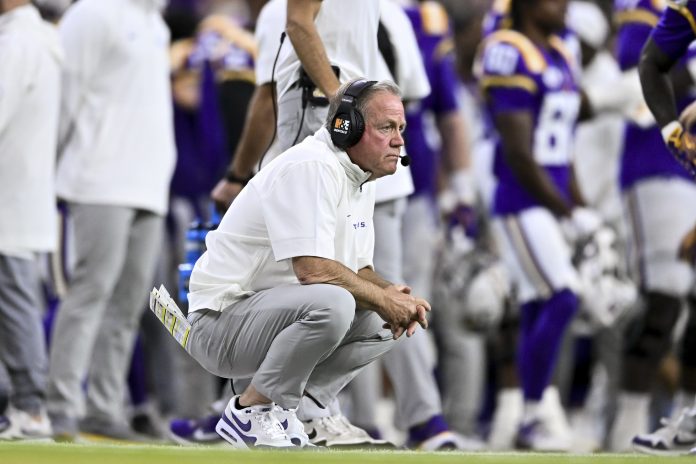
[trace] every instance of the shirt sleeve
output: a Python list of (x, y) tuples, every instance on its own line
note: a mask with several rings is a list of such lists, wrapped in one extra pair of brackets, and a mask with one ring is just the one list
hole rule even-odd
[(9, 34), (5, 36), (0, 36), (0, 61), (3, 69), (0, 73), (0, 133), (2, 133), (10, 122), (14, 113), (16, 112), (21, 103), (23, 97), (29, 89), (26, 80), (27, 66), (25, 60), (25, 49), (21, 41), (18, 41)]
[(342, 185), (337, 173), (329, 164), (318, 161), (303, 161), (288, 165), (284, 171), (279, 173), (266, 191), (261, 192), (261, 207), (276, 261), (301, 256), (314, 256), (329, 259), (335, 259), (334, 237), (336, 233), (337, 221), (337, 211)]
[[(664, 53), (675, 61), (679, 59), (686, 51), (689, 46), (696, 38), (696, 32), (693, 28), (696, 24), (692, 24), (689, 20), (694, 18), (690, 8), (670, 2), (669, 6), (662, 15), (658, 24), (652, 32), (651, 36), (654, 42), (660, 49)], [(691, 1), (687, 6), (696, 9), (696, 7)]]
[(516, 111), (532, 110), (538, 89), (536, 81), (526, 68), (520, 50), (512, 44), (504, 42), (491, 43), (485, 50), (482, 59), (482, 65), (483, 69), (480, 84), (485, 95), (490, 109), (493, 116), (500, 113)]
[(457, 94), (458, 88), (458, 79), (456, 73), (453, 54), (448, 52), (442, 52), (438, 53), (437, 50), (441, 50), (447, 43), (452, 43), (449, 39), (444, 38), (441, 42), (441, 46), (436, 47), (436, 55), (433, 60), (434, 66), (432, 77), (434, 82), (433, 87), (433, 99), (434, 111), (438, 114), (446, 114), (454, 111), (458, 111), (459, 105)]

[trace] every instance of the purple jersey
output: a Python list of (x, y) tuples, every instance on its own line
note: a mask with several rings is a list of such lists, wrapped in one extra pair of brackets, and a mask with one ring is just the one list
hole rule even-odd
[(668, 7), (663, 13), (656, 27), (652, 32), (652, 38), (655, 44), (667, 55), (673, 59), (677, 60), (686, 54), (688, 47), (696, 38), (696, 1), (677, 0), (668, 2)]
[[(486, 99), (486, 106), (492, 118), (501, 113), (524, 111), (532, 114), (534, 125), (533, 139), (531, 149), (535, 162), (544, 169), (565, 199), (570, 203), (570, 166), (572, 154), (574, 133), (580, 102), (579, 92), (575, 76), (575, 57), (566, 48), (559, 37), (552, 39), (553, 46), (548, 49), (537, 46), (520, 33), (512, 30), (503, 30), (490, 34), (477, 67), (480, 78), (480, 84)], [(493, 212), (498, 215), (515, 213), (540, 204), (517, 180), (505, 161), (501, 143), (499, 139), (496, 143), (494, 171), (498, 181), (493, 203)]]
[(486, 14), (484, 18), (482, 30), (482, 36), (485, 38), (497, 30), (508, 29), (511, 27), (510, 11), (511, 7), (511, 0), (495, 0)]
[(677, 0), (668, 2), (667, 7), (661, 17), (659, 22), (652, 33), (653, 42), (668, 56), (675, 60), (679, 59), (685, 54), (688, 47), (696, 38), (696, 1)]
[[(434, 18), (428, 18), (421, 8), (407, 8), (405, 10), (413, 26), (426, 72), (431, 88), (431, 93), (421, 101), (408, 103), (406, 111), (406, 119), (407, 123), (405, 135), (408, 153), (411, 157), (411, 172), (414, 184), (414, 193), (435, 195), (437, 191), (437, 168), (439, 164), (439, 152), (427, 135), (434, 128), (426, 123), (430, 115), (437, 117), (459, 109), (457, 97), (457, 77), (454, 63), (453, 44), (448, 26), (428, 24)], [(445, 34), (440, 31), (447, 30)]]
[[(688, 177), (687, 173), (670, 154), (665, 145), (658, 127), (642, 128), (629, 121), (625, 124), (624, 143), (620, 173), (620, 184), (622, 189), (627, 189), (642, 179), (656, 177)], [(617, 48), (616, 55), (622, 70), (626, 71), (637, 66), (642, 49), (652, 30), (657, 25), (665, 4), (660, 0), (615, 0), (615, 21), (619, 26), (616, 43)]]

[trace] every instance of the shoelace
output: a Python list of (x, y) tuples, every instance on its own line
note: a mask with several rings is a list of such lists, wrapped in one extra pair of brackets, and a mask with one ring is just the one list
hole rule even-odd
[(325, 429), (329, 434), (335, 436), (339, 436), (343, 435), (343, 429), (338, 421), (332, 416), (324, 417), (319, 419), (318, 421)]
[(282, 439), (283, 437), (287, 437), (281, 424), (277, 418), (272, 414), (273, 410), (269, 407), (267, 410), (254, 413), (254, 417), (260, 424), (263, 432), (265, 433), (273, 439)]
[(344, 434), (348, 434), (352, 436), (363, 438), (368, 438), (369, 436), (365, 431), (357, 427), (350, 423), (346, 417), (342, 415), (337, 415), (339, 416), (334, 416), (334, 421), (342, 431)]

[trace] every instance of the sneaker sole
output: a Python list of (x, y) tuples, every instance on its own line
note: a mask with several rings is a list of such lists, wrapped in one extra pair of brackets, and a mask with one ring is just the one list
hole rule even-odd
[(691, 448), (687, 449), (671, 449), (665, 450), (652, 448), (644, 445), (633, 443), (632, 446), (634, 450), (640, 453), (656, 456), (685, 456), (689, 454)]

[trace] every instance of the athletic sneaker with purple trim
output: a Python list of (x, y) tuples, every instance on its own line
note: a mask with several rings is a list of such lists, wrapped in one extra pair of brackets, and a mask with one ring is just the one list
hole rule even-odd
[(228, 403), (222, 416), (216, 424), (215, 430), (223, 439), (236, 448), (244, 449), (265, 447), (270, 448), (291, 448), (296, 446), (290, 440), (279, 420), (274, 414), (275, 404), (248, 406), (250, 407), (238, 407), (238, 396), (234, 396)]
[(304, 425), (297, 417), (295, 409), (284, 409), (276, 405), (273, 412), (275, 416), (281, 424), (291, 442), (296, 446), (303, 447), (312, 447), (316, 446), (311, 443), (307, 433), (305, 433)]
[(638, 435), (633, 438), (632, 443), (635, 450), (642, 453), (654, 455), (659, 455), (676, 456), (689, 454), (690, 450), (696, 445), (696, 409), (685, 409), (677, 418), (672, 420), (664, 418), (660, 421), (662, 426), (652, 433)]
[(208, 445), (221, 443), (222, 439), (215, 429), (217, 423), (221, 415), (210, 415), (200, 419), (175, 419), (170, 422), (170, 426), (169, 435), (172, 440), (181, 445)]

